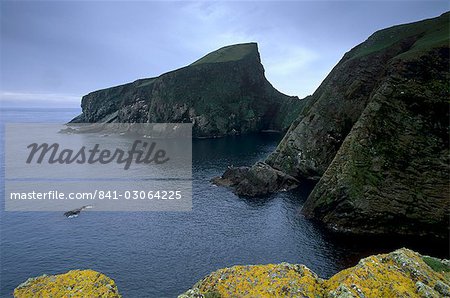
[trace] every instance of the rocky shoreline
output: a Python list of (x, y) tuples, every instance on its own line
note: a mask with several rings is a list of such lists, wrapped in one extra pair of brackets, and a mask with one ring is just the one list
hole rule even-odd
[[(360, 260), (356, 266), (343, 270), (325, 281), (304, 265), (283, 263), (277, 264), (236, 266), (220, 269), (203, 278), (178, 298), (239, 297), (339, 297), (343, 298), (376, 297), (450, 297), (450, 261), (422, 255), (408, 249), (403, 248), (390, 253), (371, 256)], [(114, 281), (101, 273), (91, 270), (73, 270), (64, 274), (44, 276), (29, 279), (14, 290), (14, 297), (18, 298), (41, 297), (105, 297), (116, 298), (121, 297)]]
[(450, 75), (449, 70), (449, 12), (438, 17), (414, 23), (396, 26), (378, 31), (346, 54), (310, 98), (276, 149), (264, 162), (251, 167), (244, 171), (233, 171), (233, 179), (237, 183), (227, 183), (228, 170), (214, 182), (232, 187), (236, 194), (256, 197), (286, 189), (284, 177), (290, 177), (290, 181), (310, 179), (318, 182), (306, 202), (302, 211), (306, 216), (321, 221), (327, 227), (334, 231), (359, 234), (392, 234), (430, 236), (445, 239), (449, 238), (450, 198), (449, 120)]
[(226, 170), (223, 175), (212, 180), (215, 184), (231, 187), (237, 195), (256, 197), (292, 189), (300, 185), (302, 180), (315, 180), (317, 184), (304, 205), (303, 215), (320, 221), (333, 231), (360, 234), (392, 234), (430, 236), (448, 240), (450, 229), (450, 188), (449, 109), (448, 100), (450, 96), (449, 47), (449, 12), (435, 18), (397, 26), (377, 31), (365, 41), (347, 52), (313, 94), (303, 99), (287, 96), (277, 91), (266, 79), (256, 42), (224, 47), (205, 56), (190, 65), (155, 78), (143, 79), (127, 84), (92, 92), (82, 98), (82, 114), (74, 119), (71, 123), (128, 123), (193, 122), (193, 138), (210, 138), (275, 130), (287, 132), (275, 151), (264, 160), (252, 166)]
[[(255, 198), (300, 187), (303, 178), (317, 182), (302, 209), (303, 215), (319, 221), (331, 230), (353, 234), (428, 236), (446, 241), (449, 237), (450, 197), (449, 104), (450, 93), (449, 12), (439, 17), (380, 30), (347, 53), (312, 95), (302, 100), (281, 94), (266, 80), (256, 44), (252, 43), (225, 47), (207, 55), (187, 67), (152, 78), (93, 92), (82, 98), (83, 113), (71, 122), (103, 123), (190, 122), (194, 124), (193, 136), (198, 138), (223, 136), (275, 130), (288, 131), (275, 151), (265, 160), (248, 167), (229, 167), (222, 175), (211, 180), (214, 184), (232, 188), (236, 194)], [(217, 270), (201, 280), (179, 297), (342, 297), (450, 297), (450, 262), (420, 254), (407, 249), (400, 249), (393, 252), (364, 258), (355, 266), (344, 270), (325, 280), (303, 265), (283, 263), (279, 264), (237, 266)], [(14, 290), (14, 297), (63, 296), (120, 297), (114, 281), (102, 274), (91, 270), (75, 270), (64, 274), (31, 278)]]
[(355, 266), (341, 271), (327, 280), (321, 278), (307, 267), (303, 265), (283, 263), (279, 264), (244, 266), (236, 266), (215, 271), (198, 282), (188, 291), (178, 296), (180, 298), (227, 297), (337, 297), (345, 298), (370, 297), (450, 297), (450, 262), (422, 255), (407, 249), (400, 249), (390, 253), (371, 256), (363, 259)]

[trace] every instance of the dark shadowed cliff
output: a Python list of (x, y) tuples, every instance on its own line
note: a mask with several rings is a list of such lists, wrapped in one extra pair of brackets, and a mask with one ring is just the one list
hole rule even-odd
[(210, 137), (257, 132), (264, 130), (286, 130), (301, 110), (306, 100), (300, 100), (296, 97), (287, 96), (277, 91), (265, 78), (256, 42), (225, 47), (209, 54), (188, 66), (162, 75), (156, 78), (142, 79), (128, 84), (92, 92), (82, 98), (82, 114), (76, 118), (72, 122), (180, 122), (190, 122), (194, 124), (193, 135), (197, 137)]
[[(229, 169), (227, 175), (236, 179), (228, 185), (234, 186), (237, 193), (247, 195), (257, 195), (285, 189), (286, 179), (266, 180), (275, 172), (290, 176), (288, 188), (292, 187), (291, 179), (309, 179), (320, 180), (306, 202), (303, 211), (306, 215), (320, 220), (334, 230), (358, 233), (387, 233), (431, 235), (448, 238), (450, 197), (449, 184), (449, 79), (449, 12), (437, 18), (380, 30), (346, 54), (311, 97), (273, 154), (268, 157), (264, 165), (258, 164), (234, 178)], [(262, 168), (266, 169), (267, 175), (261, 174)]]

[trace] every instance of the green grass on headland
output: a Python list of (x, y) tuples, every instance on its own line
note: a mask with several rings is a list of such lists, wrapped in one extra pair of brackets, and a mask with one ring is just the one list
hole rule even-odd
[(365, 56), (370, 54), (387, 48), (398, 42), (411, 38), (413, 41), (412, 47), (406, 52), (400, 55), (405, 58), (419, 54), (425, 50), (450, 44), (450, 29), (449, 24), (450, 16), (450, 12), (447, 12), (438, 17), (404, 25), (399, 25), (395, 26), (375, 32), (365, 43), (353, 49), (353, 53), (352, 58)]
[(208, 54), (200, 59), (191, 64), (191, 66), (196, 65), (207, 63), (217, 63), (222, 62), (237, 61), (242, 59), (248, 55), (257, 51), (257, 43), (245, 43), (243, 44), (234, 45), (223, 47), (213, 52)]

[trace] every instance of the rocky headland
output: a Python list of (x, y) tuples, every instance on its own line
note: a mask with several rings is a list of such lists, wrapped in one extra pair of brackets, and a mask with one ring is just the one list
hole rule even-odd
[[(255, 197), (296, 188), (306, 179), (315, 181), (316, 185), (301, 209), (306, 216), (319, 221), (333, 231), (360, 234), (387, 234), (415, 236), (430, 236), (441, 239), (449, 238), (450, 198), (449, 104), (450, 92), (449, 12), (439, 17), (380, 30), (344, 55), (313, 95), (302, 100), (281, 94), (265, 79), (256, 44), (252, 43), (225, 47), (208, 55), (186, 67), (160, 76), (90, 93), (82, 99), (83, 113), (72, 121), (93, 123), (188, 122), (194, 123), (194, 137), (214, 137), (270, 130), (288, 130), (276, 150), (263, 161), (248, 167), (229, 167), (222, 176), (213, 179), (214, 183), (232, 188), (239, 195)], [(208, 275), (179, 297), (400, 297), (450, 297), (450, 261), (421, 255), (406, 248), (391, 253), (371, 256), (325, 280), (303, 265), (283, 263), (279, 264), (236, 266), (218, 270)], [(62, 275), (30, 279), (15, 290), (16, 297), (48, 291), (55, 287), (62, 291), (72, 291), (74, 286), (55, 281)], [(106, 282), (113, 289), (111, 295), (118, 295), (116, 286)]]
[[(308, 100), (275, 151), (262, 163), (240, 172), (240, 177), (234, 177), (235, 183), (229, 184), (237, 194), (256, 196), (285, 189), (284, 180), (278, 177), (285, 175), (295, 180), (310, 179), (318, 182), (304, 205), (303, 213), (309, 217), (319, 220), (332, 230), (362, 234), (380, 234), (429, 235), (448, 239), (449, 233), (450, 200), (449, 179), (449, 105), (450, 91), (449, 52), (449, 12), (439, 17), (380, 30), (347, 53)], [(224, 176), (213, 179), (218, 185), (227, 184), (226, 171)]]
[(312, 95), (304, 99), (287, 96), (277, 91), (266, 79), (256, 43), (239, 44), (222, 48), (209, 54), (190, 65), (155, 78), (143, 79), (127, 84), (90, 93), (82, 98), (82, 114), (73, 119), (71, 123), (128, 123), (193, 122), (193, 137), (216, 137), (269, 130), (288, 131), (277, 148), (267, 159), (252, 166), (227, 169), (223, 176), (212, 179), (215, 184), (229, 186), (239, 195), (259, 196), (295, 188), (305, 179), (316, 180), (317, 184), (304, 205), (303, 212), (306, 216), (319, 220), (332, 230), (353, 233), (420, 235), (448, 238), (450, 211), (449, 105), (450, 91), (449, 52), (449, 12), (439, 17), (380, 30), (346, 54)]
[(256, 43), (247, 43), (224, 47), (207, 55), (188, 66), (166, 73), (154, 78), (142, 79), (126, 84), (92, 92), (84, 96), (81, 103), (82, 113), (70, 122), (72, 123), (193, 123), (193, 137), (217, 137), (258, 132), (266, 130), (286, 131), (305, 105), (308, 100), (282, 94), (267, 81)]

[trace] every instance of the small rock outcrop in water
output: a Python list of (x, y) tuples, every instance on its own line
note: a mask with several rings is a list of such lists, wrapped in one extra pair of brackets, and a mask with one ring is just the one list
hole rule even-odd
[[(450, 95), (449, 50), (449, 12), (439, 17), (409, 24), (396, 26), (376, 32), (366, 41), (349, 51), (336, 66), (310, 98), (276, 149), (264, 162), (268, 165), (297, 179), (305, 178), (319, 181), (305, 203), (303, 211), (307, 216), (320, 220), (333, 230), (356, 233), (428, 235), (448, 238), (450, 197), (449, 182), (449, 102)], [(261, 194), (271, 191), (279, 191), (276, 185), (273, 189), (262, 189)]]
[(78, 217), (82, 210), (94, 208), (93, 207), (92, 205), (85, 205), (85, 206), (65, 212), (64, 211), (64, 216), (68, 217), (66, 218), (71, 218)]
[(264, 195), (274, 191), (283, 191), (290, 190), (297, 187), (299, 185), (299, 181), (291, 176), (272, 168), (264, 163), (260, 162), (251, 167), (229, 167), (221, 177), (217, 177), (211, 180), (214, 184), (222, 186), (231, 187), (235, 190), (235, 192), (241, 195), (247, 196)]
[(322, 279), (304, 265), (289, 264), (287, 263), (249, 266), (236, 266), (215, 271), (196, 283), (193, 288), (180, 295), (179, 298), (234, 297), (326, 297), (357, 298), (362, 297), (371, 298), (388, 297), (397, 298), (410, 297), (450, 297), (450, 264), (448, 260), (442, 260), (421, 255), (408, 249), (400, 249), (391, 253), (372, 256), (361, 260), (356, 266), (343, 270), (327, 280)]
[(101, 273), (91, 270), (73, 270), (63, 274), (53, 275), (44, 275), (29, 279), (17, 287), (14, 291), (14, 297), (19, 298), (50, 297), (93, 297), (116, 298), (121, 297), (118, 292), (117, 286), (113, 280)]
[(307, 101), (285, 95), (277, 91), (266, 79), (256, 43), (248, 43), (224, 47), (207, 55), (189, 66), (163, 74), (155, 78), (143, 79), (127, 84), (92, 92), (82, 98), (82, 114), (72, 120), (72, 123), (114, 122), (129, 123), (149, 122), (154, 123), (164, 122), (173, 123), (186, 122), (193, 123), (193, 137), (213, 137), (271, 130), (286, 131)]

